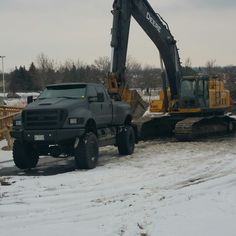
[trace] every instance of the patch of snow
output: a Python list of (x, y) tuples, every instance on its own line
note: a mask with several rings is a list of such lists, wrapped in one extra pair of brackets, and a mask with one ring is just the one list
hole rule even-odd
[[(5, 104), (9, 106), (24, 107), (27, 105), (27, 97), (29, 96), (33, 96), (33, 98), (37, 98), (39, 95), (39, 93), (37, 92), (29, 92), (27, 93), (15, 93), (17, 94), (21, 97), (19, 98), (4, 98), (4, 100)], [(0, 97), (3, 97), (3, 93), (0, 93)], [(7, 92), (5, 95), (7, 96)]]
[[(173, 140), (158, 140), (138, 143), (134, 154), (127, 157), (118, 157), (116, 147), (107, 147), (102, 149), (97, 169), (86, 171), (72, 171), (61, 174), (44, 176), (33, 171), (32, 175), (22, 172), (12, 175), (10, 180), (11, 186), (0, 186), (0, 222), (1, 236), (23, 235), (28, 236), (48, 235), (52, 236), (71, 235), (122, 235), (127, 236), (145, 234), (150, 235), (173, 236), (220, 236), (224, 235), (234, 236), (236, 231), (235, 219), (236, 215), (236, 154), (235, 137), (212, 140), (207, 140), (200, 142), (180, 143)], [(7, 152), (6, 156), (10, 157), (12, 152)]]
[[(12, 155), (12, 151), (6, 151), (2, 150), (2, 148), (7, 146), (7, 144), (6, 140), (2, 140), (1, 142), (0, 140), (0, 174), (1, 172), (1, 168), (6, 167), (12, 167), (13, 165)], [(1, 177), (1, 173), (0, 175)]]

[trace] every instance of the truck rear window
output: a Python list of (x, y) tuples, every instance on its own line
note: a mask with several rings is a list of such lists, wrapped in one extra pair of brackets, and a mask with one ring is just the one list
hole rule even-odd
[(83, 99), (85, 98), (86, 90), (86, 85), (61, 85), (57, 86), (50, 86), (45, 89), (40, 95), (38, 98), (38, 99), (55, 98), (76, 98)]

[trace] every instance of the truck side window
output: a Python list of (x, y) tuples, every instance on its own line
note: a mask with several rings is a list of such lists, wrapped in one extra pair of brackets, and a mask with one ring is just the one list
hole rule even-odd
[(105, 92), (103, 87), (99, 86), (96, 88), (98, 93), (103, 93), (104, 95), (104, 100), (107, 101), (107, 94)]
[(97, 92), (94, 86), (88, 86), (87, 89), (87, 97), (91, 97), (89, 96), (93, 97), (96, 97), (97, 96)]

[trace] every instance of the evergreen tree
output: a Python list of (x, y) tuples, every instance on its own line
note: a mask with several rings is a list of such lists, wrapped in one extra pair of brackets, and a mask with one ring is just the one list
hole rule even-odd
[(29, 71), (28, 71), (32, 86), (31, 91), (37, 91), (41, 89), (40, 86), (39, 78), (38, 73), (38, 71), (33, 62), (32, 62), (29, 68)]

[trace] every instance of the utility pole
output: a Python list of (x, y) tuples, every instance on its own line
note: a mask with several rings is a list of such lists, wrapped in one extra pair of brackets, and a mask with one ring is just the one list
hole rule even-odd
[(4, 66), (4, 58), (7, 56), (0, 56), (0, 57), (2, 60), (2, 80), (3, 92), (3, 96), (5, 99), (5, 81)]

